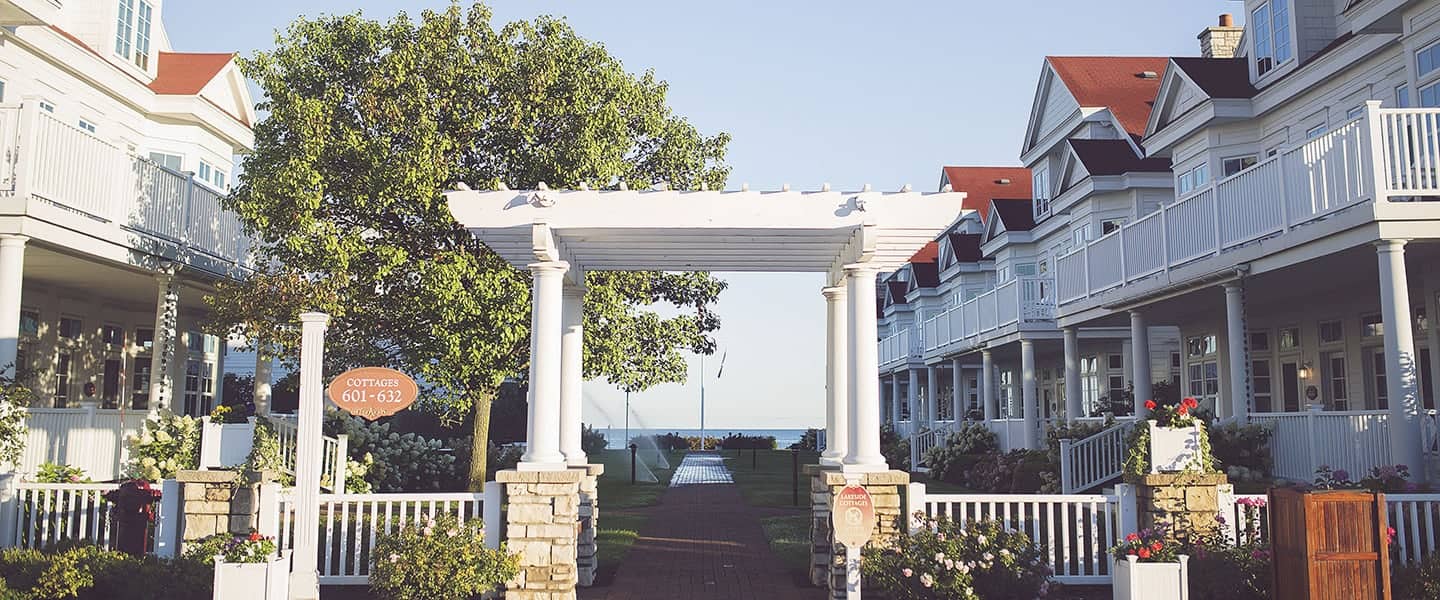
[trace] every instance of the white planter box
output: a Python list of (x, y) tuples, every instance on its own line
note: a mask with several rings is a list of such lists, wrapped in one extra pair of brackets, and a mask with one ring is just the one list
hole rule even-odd
[(1180, 555), (1177, 563), (1139, 563), (1136, 556), (1130, 556), (1125, 560), (1115, 560), (1113, 572), (1113, 600), (1188, 600), (1188, 556)]
[(255, 428), (255, 421), (252, 416), (246, 423), (230, 424), (212, 422), (208, 417), (202, 417), (202, 436), (199, 468), (203, 469), (231, 467), (245, 463), (252, 448)]
[(266, 563), (223, 563), (222, 557), (216, 556), (215, 564), (213, 600), (286, 600), (288, 596), (288, 583), (291, 553), (287, 551), (280, 556)]
[(1200, 430), (1198, 425), (1182, 428), (1167, 428), (1158, 426), (1154, 420), (1148, 420), (1150, 436), (1150, 473), (1178, 472), (1186, 470), (1194, 465), (1200, 452)]

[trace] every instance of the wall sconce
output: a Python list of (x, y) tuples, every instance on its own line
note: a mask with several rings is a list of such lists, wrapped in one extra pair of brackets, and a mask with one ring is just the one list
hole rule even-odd
[(1302, 364), (1299, 368), (1297, 372), (1299, 378), (1303, 380), (1307, 380), (1311, 378), (1313, 373), (1309, 362)]

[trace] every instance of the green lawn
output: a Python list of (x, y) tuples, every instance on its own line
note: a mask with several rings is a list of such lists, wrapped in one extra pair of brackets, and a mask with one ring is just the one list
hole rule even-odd
[(665, 453), (671, 469), (651, 469), (659, 482), (641, 482), (630, 484), (630, 454), (628, 450), (608, 449), (597, 455), (591, 455), (591, 460), (596, 460), (605, 466), (605, 471), (600, 477), (598, 483), (598, 495), (602, 511), (607, 508), (636, 508), (654, 505), (668, 485), (674, 469), (683, 459), (685, 451), (673, 451)]
[(809, 583), (810, 556), (810, 517), (808, 513), (792, 515), (768, 517), (761, 520), (761, 524), (771, 549), (799, 581)]
[[(747, 502), (753, 506), (784, 507), (795, 507), (794, 498), (798, 496), (798, 506), (809, 507), (809, 479), (801, 471), (798, 484), (793, 481), (793, 452), (789, 450), (727, 450), (722, 453), (736, 483)], [(809, 450), (799, 452), (799, 463), (800, 467), (818, 462), (818, 453)], [(792, 495), (792, 484), (798, 486), (798, 494)]]
[(951, 483), (940, 480), (930, 480), (927, 475), (918, 473), (911, 473), (911, 481), (914, 483), (924, 483), (926, 486), (926, 492), (938, 494), (963, 493), (978, 493), (964, 486)]
[(602, 505), (599, 522), (600, 528), (597, 534), (597, 576), (596, 583), (602, 585), (607, 584), (614, 576), (616, 570), (638, 538), (638, 533), (648, 519), (648, 516), (624, 512), (606, 512)]

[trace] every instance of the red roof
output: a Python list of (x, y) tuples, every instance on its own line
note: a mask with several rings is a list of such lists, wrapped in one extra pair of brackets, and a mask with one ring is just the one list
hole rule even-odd
[(933, 263), (938, 261), (939, 249), (939, 245), (937, 241), (930, 241), (912, 256), (908, 261), (912, 263)]
[(193, 53), (159, 52), (156, 70), (156, 76), (149, 86), (156, 94), (177, 95), (197, 95), (227, 65), (232, 61), (235, 55), (231, 53)]
[[(1170, 60), (1166, 57), (1046, 57), (1053, 69), (1082, 107), (1108, 107), (1127, 132), (1138, 139), (1144, 135), (1152, 108), (1160, 87), (1160, 76), (1165, 70)], [(1153, 73), (1154, 77), (1145, 77), (1144, 73)]]
[(962, 203), (962, 208), (975, 210), (980, 213), (982, 219), (986, 218), (992, 200), (996, 198), (1030, 198), (1032, 193), (1032, 182), (1030, 170), (1024, 167), (969, 167), (947, 166), (942, 168), (946, 180), (954, 191), (967, 193), (967, 197)]

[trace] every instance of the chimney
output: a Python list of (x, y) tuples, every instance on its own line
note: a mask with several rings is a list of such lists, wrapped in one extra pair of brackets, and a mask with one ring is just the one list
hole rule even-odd
[(1197, 36), (1200, 41), (1201, 56), (1205, 58), (1231, 58), (1235, 57), (1243, 32), (1243, 28), (1234, 25), (1233, 15), (1228, 14), (1221, 14), (1218, 20), (1218, 26), (1208, 27)]

